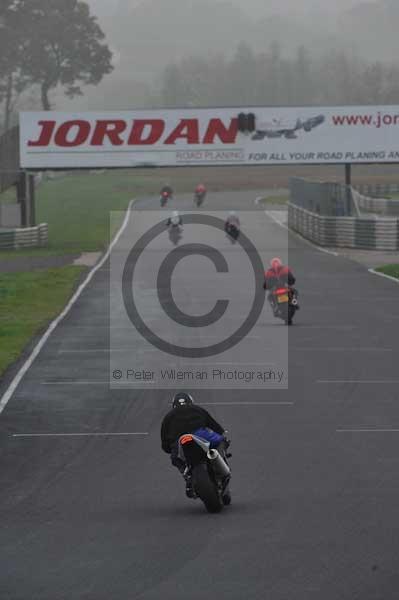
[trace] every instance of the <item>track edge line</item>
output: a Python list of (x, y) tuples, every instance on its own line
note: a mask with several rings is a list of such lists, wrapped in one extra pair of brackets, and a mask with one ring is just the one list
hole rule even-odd
[(399, 284), (399, 279), (389, 275), (379, 272), (372, 268), (370, 268), (369, 267), (368, 272), (373, 274), (387, 279), (396, 283), (397, 284)]

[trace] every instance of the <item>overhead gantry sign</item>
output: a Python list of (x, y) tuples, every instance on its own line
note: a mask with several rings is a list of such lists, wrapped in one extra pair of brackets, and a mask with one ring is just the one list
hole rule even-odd
[(55, 169), (160, 166), (212, 165), (299, 164), (399, 162), (399, 106), (339, 106), (341, 107), (261, 108), (178, 109), (99, 113), (23, 112), (20, 116), (20, 137), (21, 167), (28, 169)]

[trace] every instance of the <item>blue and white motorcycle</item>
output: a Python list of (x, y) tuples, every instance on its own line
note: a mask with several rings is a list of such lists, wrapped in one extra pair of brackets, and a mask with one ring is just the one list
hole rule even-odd
[(181, 435), (178, 441), (178, 457), (187, 464), (186, 479), (190, 477), (193, 493), (192, 497), (201, 499), (209, 513), (219, 513), (223, 507), (231, 503), (231, 494), (229, 490), (229, 485), (231, 477), (231, 470), (226, 459), (232, 455), (226, 452), (229, 444), (224, 437), (207, 429)]

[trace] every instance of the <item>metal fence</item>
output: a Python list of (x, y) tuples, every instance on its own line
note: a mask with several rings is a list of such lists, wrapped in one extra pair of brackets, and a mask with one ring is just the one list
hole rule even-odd
[(399, 219), (395, 218), (355, 217), (340, 217), (324, 216), (289, 203), (288, 208), (288, 222), (290, 227), (306, 238), (321, 246), (338, 247), (379, 250), (399, 250)]
[(290, 181), (290, 200), (291, 204), (303, 209), (317, 214), (323, 216), (353, 216), (357, 214), (357, 208), (353, 201), (351, 187), (339, 183), (321, 182), (312, 181), (293, 177)]
[(393, 195), (399, 195), (399, 183), (378, 183), (376, 184), (358, 184), (351, 186), (355, 189), (361, 194), (367, 196), (374, 198), (388, 198)]
[[(380, 197), (365, 196), (352, 187), (337, 183), (322, 183), (296, 178), (290, 181), (290, 201), (288, 207), (288, 221), (290, 227), (305, 237), (322, 246), (358, 248), (362, 249), (399, 250), (399, 221), (398, 216), (399, 201)], [(367, 190), (374, 193), (387, 192), (387, 187), (380, 185)], [(391, 193), (394, 188), (392, 184), (389, 189)]]
[(0, 138), (0, 193), (4, 191), (8, 188), (17, 183), (20, 169), (19, 164), (19, 127), (14, 127), (3, 134)]
[(35, 227), (20, 229), (8, 229), (0, 230), (0, 249), (16, 249), (28, 247), (42, 247), (47, 245), (48, 241), (48, 225), (44, 223)]
[(361, 194), (358, 190), (352, 188), (352, 197), (361, 215), (365, 215), (386, 216), (386, 217), (393, 216), (399, 216), (399, 199), (395, 199), (371, 196)]

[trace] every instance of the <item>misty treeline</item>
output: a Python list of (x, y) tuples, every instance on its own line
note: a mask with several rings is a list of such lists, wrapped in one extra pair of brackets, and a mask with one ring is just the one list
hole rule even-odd
[(96, 19), (90, 13), (87, 3), (76, 0), (0, 0), (0, 118), (0, 129), (7, 130), (17, 101), (23, 93), (27, 99), (29, 93), (38, 92), (42, 109), (47, 110), (51, 108), (49, 93), (60, 85), (66, 95), (71, 98), (82, 94), (81, 85), (98, 84), (106, 73), (110, 73), (113, 68), (111, 62), (112, 55), (104, 40), (105, 36)]
[(159, 104), (168, 107), (178, 106), (277, 105), (304, 105), (399, 103), (399, 65), (390, 65), (379, 62), (370, 63), (349, 55), (339, 49), (315, 55), (310, 53), (303, 44), (297, 50), (296, 55), (289, 57), (284, 55), (282, 46), (274, 41), (267, 52), (256, 53), (245, 43), (240, 43), (233, 57), (229, 59), (222, 56), (215, 56), (209, 59), (195, 57), (187, 58), (178, 63), (167, 65), (162, 78), (162, 88), (159, 95)]

